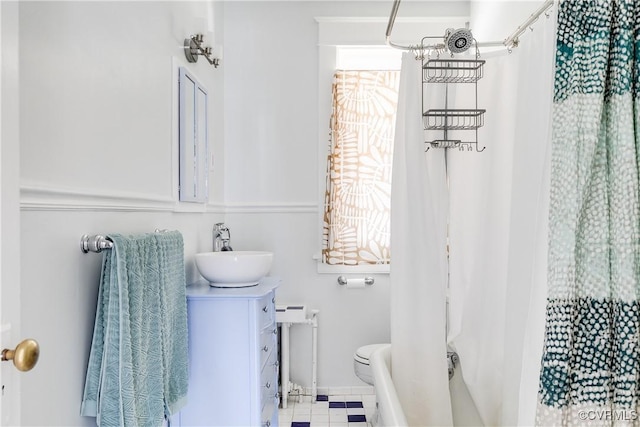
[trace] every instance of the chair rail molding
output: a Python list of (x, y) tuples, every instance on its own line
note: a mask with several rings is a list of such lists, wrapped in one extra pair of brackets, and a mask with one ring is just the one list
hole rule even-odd
[(224, 208), (225, 213), (239, 214), (266, 213), (276, 214), (285, 213), (293, 213), (316, 214), (318, 213), (318, 203), (314, 202), (228, 202), (230, 203), (225, 203)]
[(126, 192), (112, 192), (55, 187), (31, 183), (23, 183), (20, 188), (20, 205), (22, 211), (98, 211), (117, 212), (128, 211), (151, 212), (238, 214), (269, 213), (289, 213), (318, 214), (318, 204), (311, 202), (262, 202), (198, 203), (180, 202), (171, 197), (153, 196), (146, 194)]
[(156, 196), (146, 194), (126, 192), (113, 192), (54, 187), (30, 183), (21, 185), (20, 192), (20, 205), (22, 211), (102, 211), (119, 212), (126, 211), (155, 212), (189, 212), (200, 213), (204, 212), (223, 213), (223, 206), (211, 203), (207, 204), (181, 203), (171, 197)]

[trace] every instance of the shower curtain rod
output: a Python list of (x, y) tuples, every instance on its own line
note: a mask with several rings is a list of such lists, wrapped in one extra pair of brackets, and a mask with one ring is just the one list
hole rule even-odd
[[(488, 47), (503, 46), (509, 49), (519, 46), (519, 38), (541, 15), (549, 10), (553, 4), (555, 0), (546, 0), (543, 5), (530, 15), (530, 17), (520, 25), (517, 29), (501, 42), (497, 41), (491, 42), (484, 42), (476, 43), (477, 47)], [(391, 47), (404, 50), (409, 50), (424, 49), (428, 48), (437, 50), (446, 48), (444, 43), (431, 45), (412, 45), (406, 46), (393, 43), (390, 38), (401, 0), (394, 0), (387, 27), (386, 34), (386, 44)]]

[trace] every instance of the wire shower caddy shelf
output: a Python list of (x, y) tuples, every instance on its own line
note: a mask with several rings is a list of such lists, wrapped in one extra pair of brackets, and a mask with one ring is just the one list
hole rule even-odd
[[(457, 59), (451, 58), (441, 59), (439, 53), (435, 59), (427, 55), (422, 55), (422, 111), (424, 131), (442, 131), (442, 137), (426, 141), (427, 146), (426, 151), (430, 148), (457, 148), (462, 151), (471, 151), (474, 147), (476, 152), (484, 151), (485, 147), (478, 149), (478, 129), (484, 125), (484, 117), (486, 110), (478, 108), (477, 83), (483, 76), (485, 61), (479, 58), (479, 53), (476, 45), (476, 52), (475, 59)], [(448, 84), (474, 84), (474, 108), (449, 108), (448, 103)], [(431, 84), (446, 84), (444, 108), (428, 108), (425, 104), (427, 86)], [(450, 138), (449, 131), (473, 131), (475, 138), (471, 140), (466, 140)]]

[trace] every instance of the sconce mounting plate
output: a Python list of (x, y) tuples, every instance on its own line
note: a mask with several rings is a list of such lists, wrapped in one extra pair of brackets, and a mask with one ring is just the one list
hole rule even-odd
[(184, 40), (184, 49), (186, 58), (188, 62), (193, 63), (197, 62), (199, 56), (204, 56), (207, 61), (216, 68), (219, 66), (220, 60), (219, 58), (214, 58), (212, 54), (212, 48), (203, 46), (204, 38), (202, 34), (196, 34)]
[(184, 48), (186, 57), (188, 62), (193, 63), (198, 62), (198, 45), (193, 38), (186, 38), (184, 41)]

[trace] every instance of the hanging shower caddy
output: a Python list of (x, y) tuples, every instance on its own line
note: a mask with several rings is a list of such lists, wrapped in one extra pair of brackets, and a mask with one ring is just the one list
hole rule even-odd
[[(486, 110), (478, 108), (477, 83), (483, 76), (483, 69), (485, 61), (479, 59), (479, 53), (476, 46), (475, 59), (454, 59), (452, 54), (456, 52), (455, 43), (447, 47), (453, 58), (441, 59), (439, 51), (434, 60), (428, 55), (422, 55), (422, 112), (425, 131), (442, 131), (442, 137), (426, 141), (427, 148), (457, 148), (462, 151), (471, 151), (475, 148), (475, 152), (482, 152), (486, 147), (478, 148), (478, 129), (484, 125), (484, 115)], [(474, 84), (474, 100), (472, 108), (449, 108), (448, 89), (450, 84)], [(425, 105), (426, 93), (429, 84), (445, 84), (445, 91), (444, 108), (429, 108)], [(474, 139), (463, 140), (450, 135), (450, 131), (470, 131)], [(426, 36), (421, 43), (425, 45)], [(461, 49), (457, 52), (465, 51)], [(456, 132), (456, 136), (461, 134)]]
[[(484, 125), (484, 109), (479, 109), (477, 103), (477, 82), (483, 75), (484, 61), (479, 59), (478, 47), (505, 47), (510, 51), (519, 45), (521, 35), (529, 28), (533, 30), (532, 24), (544, 13), (548, 18), (555, 0), (547, 0), (525, 21), (512, 33), (502, 41), (492, 41), (477, 43), (467, 23), (466, 28), (446, 29), (444, 37), (427, 36), (423, 38), (420, 45), (404, 45), (391, 42), (391, 35), (401, 0), (394, 0), (389, 18), (385, 35), (386, 44), (391, 47), (416, 53), (416, 59), (421, 59), (423, 68), (422, 95), (422, 112), (425, 131), (443, 131), (443, 138), (426, 141), (427, 149), (433, 147), (448, 148), (457, 147), (461, 150), (471, 151), (474, 147), (477, 152), (484, 151), (485, 147), (478, 149), (478, 129)], [(445, 107), (441, 109), (425, 109), (425, 86), (430, 83), (443, 84), (464, 84), (469, 83), (475, 85), (475, 108), (467, 109), (449, 109), (445, 98)], [(463, 142), (461, 139), (449, 138), (448, 133), (450, 131), (471, 131), (475, 133), (475, 140)], [(475, 46), (475, 60), (453, 60), (453, 54), (466, 52), (472, 45)], [(450, 53), (452, 58), (447, 60), (439, 58), (440, 53)], [(430, 59), (430, 53), (437, 53), (437, 59)], [(437, 39), (437, 42), (427, 43), (427, 39)]]

